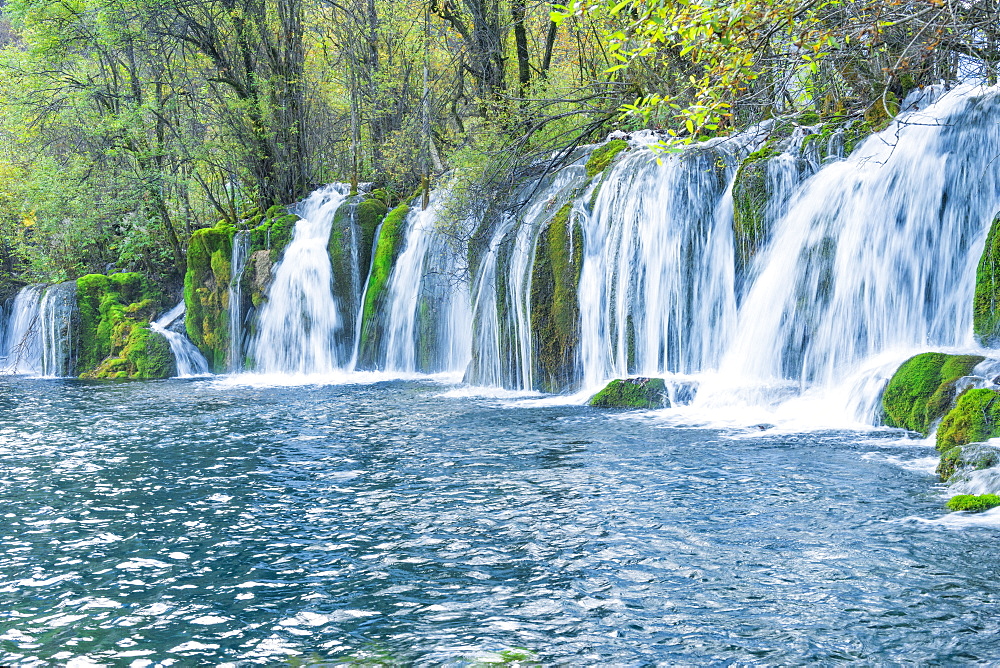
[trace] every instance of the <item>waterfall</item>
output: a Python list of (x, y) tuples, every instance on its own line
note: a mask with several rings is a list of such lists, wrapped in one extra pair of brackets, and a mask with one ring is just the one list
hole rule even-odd
[(180, 322), (180, 317), (185, 313), (185, 304), (182, 300), (178, 305), (150, 324), (150, 329), (164, 336), (168, 343), (177, 365), (177, 377), (189, 377), (209, 374), (209, 366), (207, 361), (200, 351), (187, 337), (182, 331), (174, 331), (170, 326)]
[(275, 271), (274, 280), (268, 292), (268, 301), (261, 310), (258, 323), (258, 335), (252, 345), (257, 372), (268, 373), (324, 374), (341, 367), (348, 361), (337, 357), (334, 336), (343, 325), (332, 292), (332, 269), (327, 247), (335, 212), (347, 197), (348, 189), (344, 184), (332, 184), (315, 192), (299, 206), (300, 220), (296, 223), (292, 239)]
[(748, 294), (740, 310), (736, 333), (720, 367), (721, 376), (767, 385), (779, 381), (799, 388), (837, 385), (866, 362), (882, 354), (952, 346), (974, 348), (971, 308), (977, 262), (989, 224), (1000, 206), (1000, 174), (995, 160), (1000, 151), (1000, 102), (994, 89), (986, 92), (965, 88), (953, 91), (924, 109), (906, 112), (882, 132), (866, 140), (849, 158), (825, 166), (798, 189), (776, 227), (774, 241), (760, 260)]
[(30, 285), (21, 289), (5, 311), (5, 318), (0, 324), (0, 372), (10, 374), (33, 374), (40, 373), (42, 368), (40, 310), (42, 295), (45, 285)]
[(578, 161), (539, 182), (531, 182), (520, 197), (527, 200), (519, 210), (505, 215), (500, 221), (488, 244), (472, 287), (474, 320), (473, 356), (467, 375), (468, 382), (489, 386), (503, 386), (524, 390), (535, 389), (534, 340), (531, 323), (531, 298), (532, 272), (539, 234), (563, 206), (579, 197), (584, 201), (589, 195), (589, 191), (581, 196), (581, 190), (588, 180), (582, 162)]
[(725, 144), (719, 142), (659, 158), (647, 150), (634, 151), (615, 166), (600, 189), (591, 214), (585, 218), (585, 254), (579, 289), (581, 320), (581, 347), (584, 387), (596, 387), (609, 378), (631, 375), (659, 376), (668, 373), (690, 374), (713, 366), (732, 334), (736, 314), (731, 200), (727, 187), (736, 161)]
[(451, 195), (447, 187), (434, 192), (426, 211), (415, 207), (411, 209), (405, 222), (405, 245), (394, 266), (387, 285), (387, 300), (381, 318), (384, 328), (381, 339), (384, 347), (378, 367), (390, 372), (462, 372), (468, 363), (471, 345), (471, 314), (467, 283), (462, 280), (459, 262), (460, 254), (453, 245), (453, 236), (438, 217)]
[[(232, 244), (231, 267), (231, 277), (228, 294), (229, 338), (229, 373), (239, 373), (243, 367), (243, 311), (242, 288), (241, 283), (249, 255), (250, 243), (250, 231), (242, 230), (235, 233)], [(175, 356), (180, 366), (180, 358), (175, 349)], [(178, 370), (179, 375), (191, 375), (180, 371), (179, 365)], [(174, 344), (171, 342), (172, 350)]]
[(48, 377), (65, 377), (75, 375), (76, 363), (75, 336), (75, 325), (77, 309), (77, 288), (76, 281), (69, 281), (50, 286), (46, 289), (41, 299), (39, 316), (41, 343), (41, 375)]

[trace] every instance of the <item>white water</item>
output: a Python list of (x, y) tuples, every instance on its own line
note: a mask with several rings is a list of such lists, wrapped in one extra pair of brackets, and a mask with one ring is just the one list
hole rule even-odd
[[(587, 180), (584, 166), (578, 162), (565, 168), (537, 187), (533, 183), (528, 187), (535, 190), (520, 211), (506, 216), (501, 220), (485, 254), (472, 290), (474, 319), (474, 352), (467, 378), (478, 385), (530, 391), (535, 389), (534, 339), (531, 324), (531, 290), (532, 272), (539, 236), (549, 222), (568, 200), (579, 195), (576, 191), (584, 186)], [(575, 219), (579, 214), (575, 206), (572, 215)]]
[(261, 310), (258, 323), (258, 335), (251, 345), (257, 372), (271, 374), (327, 374), (341, 367), (349, 360), (337, 359), (334, 337), (342, 325), (331, 287), (332, 269), (327, 249), (334, 213), (347, 197), (349, 189), (343, 184), (332, 184), (315, 192), (299, 206), (298, 214), (302, 217), (295, 225), (293, 237), (275, 271), (274, 280), (268, 292), (268, 300)]
[(471, 312), (467, 284), (461, 281), (456, 250), (451, 244), (453, 237), (441, 227), (438, 214), (450, 195), (446, 187), (434, 193), (426, 210), (414, 206), (407, 215), (405, 245), (394, 266), (387, 285), (387, 302), (382, 316), (384, 352), (376, 366), (386, 371), (396, 373), (462, 372), (469, 362), (471, 347)]
[(38, 374), (41, 370), (40, 308), (44, 285), (30, 285), (21, 289), (4, 314), (5, 318), (0, 325), (0, 372), (11, 374)]
[(731, 226), (732, 210), (726, 187), (735, 161), (722, 144), (656, 159), (648, 150), (635, 150), (616, 164), (600, 191), (584, 229), (586, 249), (579, 292), (581, 315), (581, 346), (584, 386), (592, 389), (608, 379), (633, 374), (649, 376), (677, 373), (688, 374), (715, 366), (721, 349), (731, 336), (735, 312), (734, 261)]
[(231, 269), (231, 277), (228, 296), (229, 304), (228, 308), (229, 324), (229, 373), (239, 373), (243, 367), (243, 304), (241, 283), (249, 255), (250, 241), (250, 231), (242, 230), (235, 233), (232, 244)]
[(50, 286), (46, 289), (41, 299), (39, 320), (41, 340), (41, 374), (46, 377), (65, 377), (74, 375), (76, 365), (74, 331), (75, 318), (77, 307), (77, 288), (76, 281), (69, 281)]
[(205, 375), (209, 374), (208, 362), (199, 350), (184, 334), (173, 331), (169, 328), (185, 313), (185, 303), (182, 301), (172, 309), (150, 324), (150, 329), (164, 336), (169, 344), (175, 359), (177, 368), (177, 377), (188, 377)]
[[(1000, 205), (1000, 112), (995, 92), (964, 89), (951, 91), (920, 111), (907, 111), (890, 127), (841, 160), (835, 136), (822, 163), (814, 149), (796, 153), (804, 129), (789, 144), (791, 150), (767, 163), (768, 188), (775, 196), (764, 209), (773, 232), (749, 265), (737, 269), (732, 224), (732, 179), (735, 165), (753, 146), (717, 141), (676, 154), (655, 156), (639, 138), (606, 175), (594, 204), (578, 163), (547, 179), (519, 212), (500, 221), (472, 282), (444, 280), (456, 255), (440, 230), (438, 192), (428, 212), (411, 211), (405, 248), (394, 268), (380, 324), (378, 368), (390, 372), (461, 370), (471, 358), (466, 378), (474, 384), (530, 391), (536, 387), (535, 350), (530, 319), (531, 276), (538, 233), (566, 200), (573, 201), (573, 216), (584, 227), (584, 262), (579, 291), (580, 328), (578, 384), (591, 392), (611, 378), (636, 374), (668, 377), (680, 404), (690, 401), (683, 394), (697, 384), (697, 398), (681, 411), (691, 421), (726, 419), (843, 425), (877, 421), (879, 392), (897, 364), (915, 351), (978, 349), (971, 335), (971, 306), (975, 269), (988, 225)], [(345, 365), (330, 353), (335, 322), (320, 323), (324, 345), (320, 352), (305, 355), (293, 335), (296, 317), (277, 318), (283, 331), (266, 346), (263, 334), (257, 341), (257, 363), (271, 372), (331, 370)], [(328, 291), (321, 291), (327, 314), (337, 315)], [(566, 399), (585, 401), (586, 390)], [(323, 260), (327, 230), (320, 231)]]
[(1000, 206), (1000, 173), (995, 162), (1000, 150), (1000, 109), (994, 91), (982, 97), (966, 89), (948, 94), (924, 111), (904, 114), (885, 131), (870, 138), (846, 160), (830, 164), (805, 183), (790, 202), (787, 214), (779, 221), (771, 248), (761, 259), (749, 294), (741, 309), (733, 345), (727, 350), (719, 371), (723, 377), (764, 384), (786, 380), (799, 389), (814, 386), (834, 389), (870, 360), (893, 352), (901, 359), (913, 352), (944, 347), (978, 349), (972, 337), (972, 301), (976, 266), (990, 222)]

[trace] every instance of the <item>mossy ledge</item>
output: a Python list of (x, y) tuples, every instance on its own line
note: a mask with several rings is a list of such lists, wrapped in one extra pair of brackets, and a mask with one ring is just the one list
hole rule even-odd
[(233, 226), (221, 223), (214, 227), (197, 230), (193, 233), (188, 249), (187, 262), (184, 284), (184, 299), (186, 306), (185, 327), (189, 338), (201, 351), (214, 373), (226, 372), (229, 346), (229, 288), (231, 273), (232, 242), (236, 231)]
[(80, 344), (76, 371), (83, 378), (124, 378), (145, 379), (166, 378), (176, 374), (175, 362), (166, 339), (148, 329), (150, 319), (164, 308), (163, 296), (157, 287), (139, 273), (119, 273), (110, 275), (94, 274), (87, 275), (77, 279), (77, 297), (80, 321)]
[(572, 221), (572, 203), (566, 203), (553, 217), (546, 228), (540, 232), (536, 245), (532, 272), (530, 301), (532, 330), (535, 352), (537, 390), (554, 393), (570, 390), (576, 374), (580, 334), (578, 292), (583, 260), (582, 229)]
[(978, 341), (986, 347), (996, 347), (1000, 342), (1000, 269), (1000, 215), (993, 220), (987, 236), (984, 249), (977, 268), (973, 308), (973, 316), (974, 332)]
[(888, 383), (882, 397), (885, 425), (918, 432), (924, 436), (929, 435), (936, 421), (948, 411), (955, 397), (955, 382), (960, 378), (969, 374), (984, 358), (977, 355), (953, 355), (932, 352), (917, 355), (904, 362), (897, 370)]
[(379, 230), (362, 309), (361, 337), (358, 354), (358, 368), (373, 368), (378, 352), (381, 326), (377, 319), (385, 300), (385, 293), (394, 264), (404, 249), (406, 234), (406, 221), (411, 207), (404, 203), (388, 213), (382, 222)]
[(592, 152), (586, 164), (586, 172), (588, 177), (592, 177), (605, 170), (611, 163), (619, 153), (627, 149), (629, 145), (627, 141), (622, 139), (614, 139), (599, 147)]
[(946, 504), (946, 508), (951, 511), (963, 511), (971, 513), (983, 512), (991, 509), (1000, 506), (1000, 496), (990, 493), (979, 495), (957, 495), (951, 498)]
[(355, 197), (344, 202), (334, 214), (328, 245), (328, 253), (330, 258), (333, 277), (333, 291), (343, 323), (338, 336), (337, 345), (345, 356), (349, 356), (354, 341), (356, 318), (360, 305), (358, 301), (371, 266), (373, 246), (378, 225), (383, 221), (388, 210), (384, 203), (378, 199), (366, 199)]
[(640, 409), (652, 409), (668, 407), (670, 406), (664, 379), (654, 378), (635, 377), (637, 378), (619, 379), (613, 380), (589, 401), (588, 405), (599, 408)]

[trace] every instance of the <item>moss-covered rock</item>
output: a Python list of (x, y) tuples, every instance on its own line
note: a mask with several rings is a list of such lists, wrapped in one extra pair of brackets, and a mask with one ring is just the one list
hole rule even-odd
[(601, 408), (643, 409), (652, 409), (668, 407), (669, 401), (664, 379), (636, 377), (638, 378), (618, 379), (612, 381), (589, 401), (590, 406)]
[(176, 374), (175, 364), (169, 345), (163, 337), (148, 330), (149, 320), (164, 308), (164, 299), (159, 289), (140, 273), (120, 273), (108, 275), (94, 274), (84, 276), (77, 280), (77, 301), (80, 325), (76, 372), (83, 378), (165, 378)]
[(386, 216), (387, 209), (383, 202), (377, 199), (363, 199), (359, 197), (350, 199), (340, 206), (334, 216), (328, 245), (333, 277), (333, 291), (343, 322), (337, 344), (342, 350), (341, 358), (346, 356), (353, 345), (356, 324), (355, 320), (359, 311), (361, 294), (371, 266), (373, 244), (378, 226)]
[(406, 222), (410, 207), (405, 203), (390, 211), (385, 217), (379, 230), (366, 290), (362, 313), (361, 337), (358, 354), (358, 368), (370, 368), (375, 364), (378, 353), (381, 328), (378, 318), (386, 299), (386, 291), (393, 266), (404, 248), (406, 235)]
[(298, 215), (289, 212), (286, 205), (273, 205), (263, 214), (244, 221), (244, 227), (250, 231), (250, 253), (264, 250), (268, 251), (272, 262), (278, 262), (287, 246), (293, 237), (295, 224), (300, 220)]
[(115, 355), (106, 359), (92, 371), (82, 375), (87, 378), (106, 379), (130, 378), (135, 379), (151, 379), (168, 378), (176, 374), (176, 364), (168, 342), (162, 335), (136, 324), (121, 329), (119, 336), (126, 336)]
[(974, 355), (950, 355), (942, 353), (923, 353), (910, 358), (900, 366), (890, 380), (882, 396), (882, 404), (886, 425), (918, 432), (925, 436), (929, 434), (935, 422), (949, 410), (955, 397), (955, 382), (960, 378), (969, 374), (984, 357)]
[(1000, 506), (1000, 496), (993, 494), (983, 494), (981, 495), (957, 495), (951, 498), (946, 504), (947, 509), (951, 511), (963, 511), (973, 513), (983, 512), (992, 508)]
[(1000, 216), (997, 216), (992, 222), (977, 269), (973, 308), (974, 333), (982, 345), (995, 348), (1000, 342), (1000, 280)]
[[(774, 221), (768, 211), (777, 203), (771, 201), (782, 194), (775, 191), (775, 184), (769, 174), (769, 162), (782, 154), (771, 143), (749, 155), (739, 166), (733, 184), (733, 229), (736, 271), (737, 277), (743, 276), (755, 256), (770, 238)], [(786, 155), (783, 159), (791, 161), (792, 180), (797, 183), (811, 171), (807, 161)]]
[(1000, 435), (1000, 393), (989, 389), (971, 389), (961, 394), (955, 405), (943, 418), (938, 428), (936, 436), (936, 447), (940, 452), (945, 453), (957, 446), (981, 442)]
[(531, 283), (531, 323), (534, 345), (537, 389), (547, 392), (559, 392), (570, 389), (576, 377), (580, 333), (578, 291), (583, 259), (583, 244), (582, 229), (571, 219), (572, 203), (566, 203), (540, 233), (536, 244)]
[(184, 283), (184, 298), (186, 306), (185, 326), (189, 338), (202, 352), (209, 364), (209, 368), (216, 373), (226, 372), (228, 366), (229, 338), (229, 291), (231, 275), (232, 244), (236, 229), (223, 223), (215, 227), (196, 230), (193, 234), (188, 248), (187, 267)]
[(586, 171), (588, 176), (592, 177), (606, 169), (616, 157), (620, 153), (628, 148), (628, 142), (622, 139), (614, 139), (595, 149), (592, 153), (586, 164)]

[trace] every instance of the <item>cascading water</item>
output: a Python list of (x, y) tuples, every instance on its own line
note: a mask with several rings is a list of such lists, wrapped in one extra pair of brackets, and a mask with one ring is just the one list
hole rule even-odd
[(0, 332), (0, 372), (11, 374), (35, 374), (41, 372), (42, 363), (41, 356), (41, 336), (40, 308), (44, 285), (30, 285), (21, 289), (5, 311), (6, 317), (2, 324), (3, 328)]
[(466, 376), (471, 383), (489, 386), (503, 386), (524, 390), (535, 389), (534, 340), (531, 319), (531, 297), (532, 273), (539, 234), (560, 210), (579, 195), (588, 180), (584, 166), (578, 161), (540, 182), (529, 184), (528, 200), (515, 215), (507, 215), (499, 223), (482, 258), (473, 286), (474, 324), (473, 357)]
[(77, 307), (77, 281), (68, 281), (47, 287), (42, 297), (39, 316), (42, 360), (41, 369), (42, 375), (48, 377), (65, 377), (75, 375), (76, 360), (75, 339), (75, 326)]
[[(231, 268), (231, 278), (228, 297), (229, 301), (228, 309), (229, 323), (229, 373), (239, 373), (243, 368), (243, 315), (242, 284), (243, 274), (249, 257), (250, 241), (250, 231), (242, 230), (235, 233), (232, 245)], [(179, 375), (191, 375), (180, 372), (180, 357), (178, 357)]]
[(985, 92), (966, 89), (953, 91), (923, 110), (903, 113), (889, 128), (865, 141), (848, 159), (825, 166), (798, 191), (776, 228), (774, 241), (760, 261), (748, 295), (741, 308), (737, 332), (720, 368), (722, 378), (765, 385), (782, 380), (797, 386), (832, 386), (842, 381), (866, 361), (892, 350), (902, 355), (930, 347), (977, 347), (972, 339), (972, 299), (976, 266), (986, 231), (1000, 204), (1000, 172), (995, 165), (1000, 149), (1000, 101), (995, 90)]
[(432, 372), (462, 372), (468, 364), (471, 346), (471, 314), (467, 284), (461, 280), (457, 254), (452, 246), (453, 236), (440, 226), (439, 213), (451, 194), (446, 187), (434, 193), (426, 210), (413, 207), (407, 217), (405, 246), (394, 265), (387, 287), (387, 300), (381, 320), (384, 328), (381, 338), (384, 346), (377, 364), (382, 369), (393, 373)]
[(734, 285), (731, 198), (724, 197), (736, 160), (725, 143), (717, 142), (659, 158), (648, 150), (634, 151), (617, 164), (607, 177), (584, 224), (585, 253), (579, 291), (581, 319), (581, 349), (584, 387), (593, 388), (610, 378), (636, 374), (649, 376), (670, 373), (691, 374), (713, 366), (732, 332), (736, 309)]
[(256, 371), (266, 373), (323, 374), (342, 367), (348, 360), (338, 359), (334, 338), (342, 323), (332, 291), (332, 268), (327, 248), (334, 214), (347, 197), (349, 189), (343, 184), (332, 184), (315, 192), (299, 206), (300, 220), (296, 223), (292, 239), (275, 271), (267, 302), (260, 312), (257, 337), (252, 345)]
[(185, 303), (182, 301), (172, 309), (150, 324), (150, 329), (162, 335), (166, 338), (176, 362), (177, 370), (177, 377), (189, 377), (209, 374), (209, 366), (207, 360), (198, 349), (187, 337), (183, 332), (183, 328), (179, 331), (174, 331), (170, 326), (178, 324), (185, 311)]

